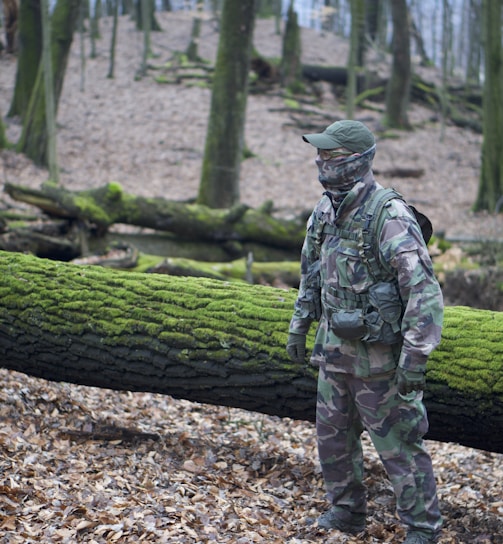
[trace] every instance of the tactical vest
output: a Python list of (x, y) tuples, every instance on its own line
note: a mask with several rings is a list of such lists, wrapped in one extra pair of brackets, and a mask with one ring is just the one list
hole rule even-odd
[[(324, 301), (323, 308), (334, 332), (339, 337), (351, 340), (362, 340), (368, 342), (380, 342), (386, 344), (395, 344), (401, 341), (400, 327), (403, 310), (397, 283), (392, 269), (379, 260), (379, 237), (384, 219), (383, 209), (391, 205), (392, 199), (399, 199), (405, 202), (401, 194), (393, 189), (379, 189), (370, 195), (350, 219), (345, 221), (339, 226), (328, 223), (321, 223), (318, 232), (320, 248), (327, 234), (337, 236), (344, 244), (358, 249), (359, 258), (366, 268), (372, 280), (371, 284), (367, 292), (357, 294), (348, 289), (336, 289), (327, 285), (322, 288), (328, 292), (330, 300), (335, 302), (331, 305)], [(413, 207), (409, 206), (419, 223), (425, 239), (431, 236), (431, 222)]]

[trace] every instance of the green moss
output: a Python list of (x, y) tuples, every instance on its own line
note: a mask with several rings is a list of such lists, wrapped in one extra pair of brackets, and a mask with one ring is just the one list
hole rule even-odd
[(285, 101), (285, 106), (291, 109), (299, 109), (300, 107), (299, 101), (292, 98), (285, 98), (284, 103)]
[(441, 344), (431, 355), (428, 364), (428, 375), (431, 379), (445, 384), (464, 393), (477, 394), (495, 394), (500, 395), (503, 387), (503, 339), (501, 335), (503, 328), (503, 312), (491, 312), (464, 307), (448, 307), (445, 311), (444, 325)]
[(80, 211), (88, 217), (100, 224), (108, 225), (112, 223), (112, 219), (105, 211), (102, 206), (98, 204), (90, 197), (83, 195), (75, 195), (74, 198), (74, 203)]
[(107, 199), (111, 201), (119, 200), (121, 197), (123, 193), (123, 189), (120, 183), (118, 182), (111, 182), (106, 185), (107, 191)]

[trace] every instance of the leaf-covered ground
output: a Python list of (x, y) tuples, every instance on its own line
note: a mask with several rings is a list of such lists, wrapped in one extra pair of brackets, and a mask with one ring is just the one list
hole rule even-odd
[[(262, 542), (280, 544), (401, 542), (405, 532), (394, 514), (394, 496), (373, 448), (365, 435), (366, 483), (369, 490), (369, 514), (367, 530), (356, 537), (318, 529), (314, 520), (327, 506), (317, 460), (314, 426), (309, 423), (271, 417), (236, 409), (198, 404), (159, 395), (110, 391), (41, 380), (0, 369), (0, 540), (1, 544), (54, 543), (234, 543), (244, 544)], [(445, 525), (440, 544), (495, 544), (503, 542), (502, 455), (430, 441)]]

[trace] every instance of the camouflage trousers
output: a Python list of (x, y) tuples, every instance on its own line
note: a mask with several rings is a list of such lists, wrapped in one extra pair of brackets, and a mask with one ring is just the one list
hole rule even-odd
[(402, 522), (413, 529), (435, 533), (439, 532), (442, 524), (431, 460), (422, 439), (428, 428), (428, 421), (421, 393), (416, 394), (414, 400), (406, 401), (401, 399), (394, 383), (394, 373), (363, 379), (351, 375), (328, 371), (322, 367), (319, 374), (317, 409), (317, 432), (319, 457), (328, 497), (333, 505), (340, 506), (354, 513), (366, 513), (366, 488), (363, 482), (364, 473), (361, 434), (366, 429), (384, 466), (393, 487), (396, 498), (397, 512)]

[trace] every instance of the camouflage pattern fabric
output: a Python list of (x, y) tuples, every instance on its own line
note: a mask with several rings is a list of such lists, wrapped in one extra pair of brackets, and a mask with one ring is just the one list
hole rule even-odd
[[(317, 421), (319, 456), (329, 498), (334, 505), (348, 508), (351, 512), (362, 513), (366, 510), (363, 480), (363, 463), (360, 436), (364, 428), (368, 431), (391, 480), (397, 499), (397, 509), (402, 520), (412, 528), (436, 535), (441, 525), (431, 460), (421, 441), (429, 425), (420, 392), (408, 402), (398, 395), (395, 383), (395, 370), (398, 365), (412, 371), (425, 371), (428, 355), (440, 343), (443, 315), (443, 299), (420, 228), (412, 212), (402, 200), (395, 199), (384, 209), (378, 226), (379, 238), (379, 260), (383, 264), (379, 279), (371, 275), (362, 257), (361, 238), (358, 234), (362, 204), (369, 195), (382, 187), (376, 183), (369, 165), (364, 176), (356, 179), (349, 190), (341, 179), (344, 194), (325, 193), (316, 206), (307, 224), (307, 231), (301, 254), (301, 280), (289, 332), (306, 335), (312, 323), (319, 322), (310, 364), (320, 367), (318, 390)], [(395, 282), (402, 304), (401, 341), (391, 345), (339, 338), (331, 329), (330, 318), (333, 310), (358, 310), (368, 301), (368, 289), (378, 281)], [(325, 224), (336, 226), (331, 232), (324, 229)], [(351, 173), (356, 166), (351, 163)]]
[(414, 529), (435, 535), (440, 531), (442, 523), (436, 492), (436, 486), (430, 458), (422, 439), (428, 427), (427, 417), (422, 400), (422, 392), (416, 394), (412, 400), (404, 401), (398, 396), (392, 373), (383, 376), (360, 379), (347, 374), (336, 373), (320, 368), (317, 408), (317, 428), (319, 456), (328, 497), (332, 504), (343, 507), (353, 513), (366, 514), (366, 488), (363, 482), (363, 456), (360, 436), (364, 428), (367, 430), (379, 454), (395, 492), (397, 512), (402, 522)]
[(443, 302), (441, 290), (433, 272), (432, 264), (419, 227), (412, 213), (403, 201), (395, 200), (383, 211), (379, 253), (383, 268), (382, 280), (397, 281), (404, 310), (401, 327), (403, 341), (402, 345), (371, 344), (357, 340), (344, 340), (335, 335), (329, 325), (330, 309), (354, 309), (362, 306), (358, 296), (366, 293), (375, 282), (361, 258), (358, 242), (329, 234), (323, 238), (323, 228), (326, 223), (337, 226), (343, 232), (354, 232), (354, 224), (358, 219), (358, 212), (364, 199), (381, 186), (376, 183), (371, 170), (347, 195), (336, 211), (329, 196), (325, 195), (317, 204), (308, 222), (306, 236), (301, 255), (301, 281), (289, 332), (306, 334), (312, 322), (320, 319), (315, 310), (321, 306), (322, 314), (318, 327), (311, 362), (315, 366), (326, 365), (330, 370), (348, 373), (363, 377), (390, 371), (400, 364), (404, 369), (424, 372), (428, 355), (440, 343), (443, 315)]

